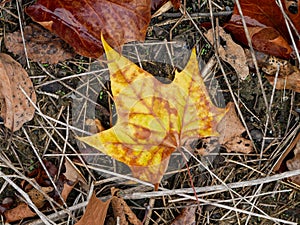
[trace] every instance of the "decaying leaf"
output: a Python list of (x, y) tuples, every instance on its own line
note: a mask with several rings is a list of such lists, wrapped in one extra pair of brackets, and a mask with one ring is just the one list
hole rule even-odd
[[(45, 205), (46, 201), (45, 195), (37, 189), (33, 188), (27, 192), (28, 196), (30, 197), (32, 201), (36, 206), (37, 208), (41, 208)], [(52, 187), (41, 187), (41, 189), (44, 193), (48, 193), (53, 191), (55, 189)]]
[(102, 202), (101, 200), (96, 197), (95, 193), (93, 193), (86, 208), (84, 215), (82, 217), (75, 225), (87, 225), (85, 224), (94, 225), (102, 225), (104, 224), (108, 208), (111, 201), (111, 199), (107, 200), (106, 202)]
[(168, 165), (170, 156), (176, 149), (181, 147), (189, 139), (212, 136), (217, 136), (216, 126), (226, 112), (226, 109), (217, 108), (211, 101), (208, 94), (204, 83), (199, 72), (195, 49), (193, 50), (189, 61), (183, 71), (175, 73), (175, 77), (172, 83), (168, 84), (164, 84), (160, 82), (147, 72), (143, 70), (111, 48), (104, 40), (102, 40), (107, 57), (111, 80), (111, 87), (118, 115), (118, 119), (116, 125), (109, 129), (92, 136), (78, 138), (82, 141), (110, 156), (128, 165), (135, 177), (152, 183), (158, 185)]
[[(287, 167), (290, 171), (300, 169), (300, 152), (296, 154), (295, 155), (292, 159), (288, 160), (287, 161), (286, 163)], [(300, 175), (298, 175), (296, 176), (290, 177), (290, 180), (295, 183), (299, 185), (300, 185)], [(299, 143), (298, 145), (300, 145)], [(299, 146), (298, 147), (299, 149)]]
[(238, 152), (242, 153), (247, 154), (251, 153), (253, 150), (253, 145), (251, 141), (251, 140), (246, 139), (242, 137), (236, 136), (238, 137), (235, 137), (226, 143), (224, 146), (226, 148), (227, 152)]
[[(274, 56), (267, 55), (263, 53), (259, 52), (255, 52), (256, 59), (263, 72), (267, 74), (266, 77), (269, 82), (274, 86), (275, 82), (275, 76), (277, 76), (276, 87), (274, 88), (279, 89), (288, 89), (292, 90), (296, 92), (300, 92), (300, 71), (296, 66), (292, 65), (289, 61), (284, 59), (280, 59)], [(248, 58), (251, 58), (250, 51), (246, 50), (248, 51), (245, 51)], [(254, 64), (251, 64), (252, 59), (251, 61), (248, 61), (249, 67), (254, 68)]]
[[(300, 71), (298, 70), (297, 72), (293, 72), (293, 73), (287, 76), (281, 76), (277, 78), (275, 89), (287, 89), (292, 90), (296, 92), (300, 92)], [(274, 86), (275, 82), (275, 77), (273, 76), (266, 76), (266, 77), (270, 83)]]
[(206, 156), (213, 152), (214, 150), (219, 148), (220, 147), (219, 138), (217, 137), (207, 137), (198, 140), (197, 146), (195, 146), (195, 148), (189, 150), (196, 156)]
[(179, 9), (181, 2), (180, 0), (151, 0), (151, 9), (152, 11), (156, 11), (161, 7), (168, 2), (172, 2), (171, 3), (175, 9)]
[(294, 155), (300, 153), (300, 132), (291, 143), (285, 150), (275, 164), (273, 168), (273, 171), (276, 172), (284, 172), (284, 167), (286, 170), (285, 166), (286, 158), (291, 151), (294, 150)]
[[(24, 27), (24, 38), (26, 46), (26, 51), (29, 59), (36, 62), (55, 64), (59, 62), (59, 61), (63, 61), (71, 58), (75, 55), (71, 48), (63, 41), (61, 39), (50, 33), (50, 31), (44, 29), (37, 25), (31, 24)], [(24, 57), (25, 55), (24, 46), (22, 38), (20, 31), (15, 31), (17, 32), (7, 34), (4, 39), (6, 48), (11, 52), (17, 55)]]
[(136, 216), (132, 211), (124, 200), (124, 199), (121, 198), (116, 196), (113, 196), (111, 200), (111, 202), (114, 214), (115, 219), (119, 218), (120, 224), (125, 225), (130, 225), (128, 224), (135, 225), (142, 225), (142, 223)]
[(180, 0), (151, 0), (151, 11), (153, 12), (152, 17), (153, 18), (158, 16), (166, 12), (172, 8), (172, 7), (176, 10), (178, 10), (180, 6), (181, 2)]
[(195, 214), (197, 207), (193, 206), (187, 206), (187, 207), (183, 209), (181, 213), (175, 219), (171, 224), (172, 225), (194, 225), (196, 222)]
[(31, 210), (29, 206), (25, 203), (20, 203), (18, 206), (12, 209), (8, 210), (4, 212), (5, 221), (6, 223), (10, 223), (21, 220), (27, 218), (33, 217), (37, 214)]
[[(293, 48), (290, 47), (291, 41), (282, 13), (275, 0), (266, 0), (262, 1), (258, 0), (240, 0), (239, 2), (241, 6), (245, 21), (247, 25), (253, 47), (257, 50), (268, 54), (282, 58), (289, 58)], [(232, 33), (235, 39), (248, 46), (248, 43), (242, 23), (242, 19), (239, 13), (236, 5), (235, 5), (233, 14), (230, 21), (226, 24), (224, 28)], [(299, 11), (295, 12), (291, 11), (290, 10), (285, 3), (285, 0), (281, 0), (284, 10), (295, 26), (298, 31), (300, 30), (300, 22)], [(300, 3), (298, 0), (297, 4), (298, 8)]]
[[(61, 203), (61, 197), (66, 201), (67, 197), (78, 181), (82, 182), (84, 188), (85, 186), (85, 180), (82, 176), (72, 165), (69, 161), (65, 161), (65, 168), (61, 168), (67, 172), (58, 175), (58, 169), (52, 162), (48, 161), (43, 161), (44, 164), (47, 170), (54, 181), (57, 189), (60, 193), (60, 196), (53, 186), (47, 174), (41, 165), (26, 176), (33, 180), (40, 186), (41, 191), (35, 188), (25, 180), (22, 181), (21, 184), (22, 189), (26, 192), (32, 201), (39, 210), (43, 210), (49, 208), (48, 199), (45, 194), (46, 194), (51, 198), (58, 203)], [(0, 214), (5, 216), (5, 221), (10, 222), (16, 221), (35, 216), (37, 214), (31, 210), (26, 203), (20, 202), (13, 208), (11, 208), (2, 202), (0, 206)]]
[(88, 190), (88, 187), (87, 182), (83, 175), (82, 174), (69, 159), (66, 158), (65, 163), (64, 162), (66, 172), (63, 175), (67, 180), (64, 184), (61, 194), (62, 198), (66, 201), (70, 193), (73, 189), (75, 185), (79, 182), (81, 183), (81, 187), (86, 190)]
[(238, 116), (237, 116), (234, 103), (231, 102), (227, 104), (228, 111), (224, 117), (220, 122), (217, 127), (217, 131), (220, 133), (219, 140), (220, 144), (225, 144), (230, 141), (236, 137), (240, 136), (244, 131), (245, 133), (245, 128), (242, 124)]
[[(224, 28), (219, 27), (218, 30), (218, 37), (223, 40), (220, 42), (218, 47), (219, 55), (222, 59), (230, 64), (235, 70), (238, 76), (243, 80), (247, 77), (249, 73), (249, 69), (247, 63), (247, 59), (244, 51), (242, 47), (234, 42), (229, 34), (226, 33), (223, 29)], [(209, 42), (212, 43), (214, 42), (213, 33), (213, 29), (210, 29), (205, 35)]]
[(22, 67), (21, 65), (8, 55), (0, 52), (0, 98), (1, 112), (1, 116), (4, 120), (4, 125), (12, 131), (16, 131), (20, 129), (24, 123), (32, 119), (33, 118), (35, 109), (22, 91), (23, 89), (35, 104), (36, 100), (36, 96), (33, 85), (26, 71)]
[(151, 0), (94, 0), (74, 1), (52, 0), (38, 0), (36, 3), (26, 8), (26, 12), (32, 19), (59, 36), (74, 48), (77, 53), (85, 56), (97, 58), (103, 54), (103, 49), (100, 36), (101, 32), (111, 46), (118, 47), (127, 42), (134, 41), (144, 41), (147, 28), (151, 18)]

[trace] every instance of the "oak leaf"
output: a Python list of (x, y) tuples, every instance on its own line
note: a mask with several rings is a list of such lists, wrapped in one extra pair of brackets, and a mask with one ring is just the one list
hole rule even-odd
[(168, 165), (170, 156), (176, 149), (180, 149), (188, 139), (218, 135), (216, 128), (217, 124), (226, 113), (226, 109), (217, 108), (211, 101), (199, 71), (195, 48), (193, 48), (189, 61), (184, 69), (180, 72), (176, 71), (174, 81), (169, 84), (164, 84), (159, 81), (149, 73), (140, 68), (132, 62), (115, 51), (102, 39), (108, 62), (108, 66), (110, 73), (112, 94), (113, 94), (118, 117), (116, 125), (109, 129), (91, 136), (78, 138), (82, 141), (108, 155), (128, 165), (134, 176), (142, 180), (150, 182), (157, 185), (161, 180)]
[[(262, 1), (258, 0), (241, 0), (239, 1), (250, 36), (254, 48), (259, 51), (282, 58), (289, 58), (293, 48), (290, 47), (291, 39), (285, 23), (283, 15), (275, 0), (266, 0)], [(242, 18), (239, 13), (236, 5), (235, 5), (233, 14), (229, 22), (225, 26), (224, 28), (231, 32), (235, 39), (248, 46), (248, 43), (242, 23)], [(300, 19), (299, 12), (291, 10), (290, 5), (285, 4), (291, 1), (280, 0), (283, 6), (283, 9), (295, 26), (295, 28), (300, 32)], [(299, 8), (300, 2), (297, 2), (297, 6)], [(299, 46), (299, 40), (296, 44)]]
[(89, 57), (93, 57), (97, 58), (103, 54), (100, 34), (102, 33), (110, 45), (117, 47), (122, 45), (126, 42), (135, 41), (144, 41), (148, 25), (151, 18), (151, 0), (89, 0), (79, 1), (57, 0), (38, 0), (36, 3), (26, 8), (26, 12), (34, 21), (39, 23), (60, 37), (73, 47), (77, 53)]

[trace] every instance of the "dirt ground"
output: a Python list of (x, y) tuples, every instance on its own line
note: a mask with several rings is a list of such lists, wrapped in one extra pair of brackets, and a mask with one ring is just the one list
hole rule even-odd
[[(246, 131), (242, 135), (245, 139), (249, 139), (254, 146), (254, 151), (248, 154), (229, 152), (222, 146), (215, 146), (209, 156), (196, 155), (197, 159), (189, 159), (189, 172), (178, 155), (174, 155), (168, 174), (161, 184), (161, 194), (156, 198), (149, 224), (170, 224), (180, 212), (182, 208), (196, 206), (196, 224), (284, 224), (282, 220), (300, 224), (300, 190), (298, 186), (284, 179), (254, 185), (246, 184), (236, 188), (203, 191), (198, 194), (199, 203), (190, 199), (196, 195), (192, 192), (184, 193), (190, 196), (163, 194), (167, 190), (182, 190), (193, 187), (209, 187), (222, 184), (239, 183), (274, 175), (273, 168), (281, 154), (286, 150), (298, 132), (300, 99), (299, 94), (289, 90), (274, 90), (262, 71), (262, 86), (255, 71), (250, 71), (250, 75), (245, 80), (241, 80), (229, 63), (221, 61), (226, 77), (220, 69), (220, 65), (216, 62), (205, 80), (214, 103), (220, 107), (224, 106), (235, 98), (240, 111), (239, 117), (243, 119), (246, 125)], [(0, 201), (8, 197), (21, 198), (19, 192), (2, 177), (7, 176), (19, 187), (30, 172), (37, 168), (41, 160), (51, 161), (61, 170), (64, 160), (69, 159), (75, 163), (86, 179), (88, 188), (78, 184), (72, 191), (68, 198), (66, 208), (72, 207), (77, 210), (70, 211), (73, 217), (64, 216), (57, 224), (72, 224), (81, 217), (84, 207), (79, 205), (86, 200), (90, 190), (94, 189), (98, 197), (104, 199), (109, 196), (111, 187), (119, 188), (123, 197), (139, 219), (143, 221), (150, 198), (142, 195), (150, 189), (142, 184), (131, 185), (121, 177), (131, 172), (125, 165), (115, 162), (111, 158), (89, 148), (83, 148), (76, 139), (75, 135), (82, 135), (82, 130), (91, 131), (86, 119), (98, 118), (106, 130), (117, 120), (114, 106), (110, 96), (109, 76), (103, 62), (77, 55), (56, 64), (27, 61), (26, 56), (12, 54), (6, 47), (3, 40), (7, 34), (20, 30), (20, 21), (23, 28), (32, 22), (23, 9), (33, 1), (22, 1), (19, 14), (14, 0), (0, 8), (0, 52), (9, 54), (25, 68), (33, 82), (37, 94), (36, 113), (32, 121), (25, 124), (22, 129), (13, 133), (3, 125), (3, 121), (0, 117), (0, 170), (2, 174), (0, 180)], [(205, 28), (199, 28), (201, 23), (210, 22), (208, 4), (192, 0), (187, 3), (186, 9), (197, 25), (195, 26), (190, 18), (181, 19), (181, 12), (170, 10), (168, 13), (152, 19), (144, 45), (126, 44), (123, 54), (165, 83), (171, 82), (175, 69), (183, 69), (189, 57), (189, 53), (195, 45), (202, 69), (216, 53), (203, 36)], [(215, 1), (225, 11), (233, 11), (233, 1)], [(204, 140), (197, 140), (194, 148), (208, 147)], [(221, 24), (228, 19), (228, 16), (218, 16), (217, 22)], [(262, 90), (269, 104), (271, 100), (271, 107), (267, 109)], [(109, 175), (102, 170), (114, 172), (121, 176)], [(46, 215), (55, 215), (55, 211), (45, 210)], [(36, 217), (33, 224), (42, 224)], [(132, 197), (134, 193), (141, 194), (136, 199)], [(197, 18), (199, 12), (208, 14)], [(107, 219), (112, 215), (110, 210)]]

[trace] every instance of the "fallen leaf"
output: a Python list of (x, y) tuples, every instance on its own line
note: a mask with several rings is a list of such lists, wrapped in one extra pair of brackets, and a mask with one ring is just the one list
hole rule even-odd
[(26, 8), (26, 12), (34, 21), (39, 23), (60, 37), (73, 47), (77, 53), (85, 56), (99, 58), (103, 53), (103, 49), (100, 34), (102, 33), (110, 45), (117, 48), (127, 42), (134, 41), (144, 41), (148, 25), (151, 18), (151, 4), (150, 0), (93, 0), (75, 1), (53, 0), (38, 0), (36, 3)]
[(172, 83), (168, 84), (163, 84), (150, 74), (143, 70), (111, 48), (103, 39), (111, 80), (111, 87), (118, 116), (117, 124), (109, 129), (92, 136), (77, 138), (80, 140), (108, 155), (128, 165), (132, 172), (134, 177), (153, 183), (157, 187), (167, 168), (170, 156), (175, 150), (183, 146), (185, 142), (189, 139), (212, 136), (217, 136), (216, 126), (226, 112), (226, 109), (217, 108), (211, 101), (199, 71), (195, 48), (193, 50), (189, 62), (181, 72), (175, 72), (175, 77)]
[[(37, 25), (31, 24), (24, 27), (24, 38), (26, 46), (26, 51), (29, 59), (35, 62), (47, 63), (54, 64), (58, 63), (59, 61), (63, 61), (72, 58), (75, 54), (66, 43), (59, 38), (52, 34), (47, 30), (44, 29)], [(15, 32), (6, 34), (4, 40), (6, 48), (11, 52), (17, 55), (24, 57), (25, 55), (23, 39), (20, 30)]]
[[(290, 58), (290, 54), (292, 53), (292, 48), (290, 47), (291, 41), (282, 13), (275, 0), (267, 0), (263, 1), (257, 0), (240, 0), (239, 2), (241, 6), (244, 17), (254, 49), (275, 56), (282, 58)], [(229, 22), (223, 27), (233, 34), (234, 38), (243, 44), (248, 45), (248, 43), (242, 23), (242, 19), (239, 13), (236, 5), (235, 5), (233, 14)], [(284, 10), (295, 26), (298, 31), (300, 31), (300, 21), (299, 12), (294, 13), (290, 12), (285, 3), (285, 0), (281, 0)], [(300, 2), (296, 5), (299, 6)]]
[(73, 163), (66, 158), (64, 165), (65, 165), (66, 171), (63, 175), (64, 175), (67, 180), (64, 184), (61, 194), (62, 198), (66, 201), (70, 193), (78, 182), (82, 183), (81, 184), (81, 186), (84, 190), (88, 190), (88, 187), (87, 182), (83, 175), (82, 174), (76, 167)]
[(236, 137), (240, 136), (241, 134), (245, 132), (245, 128), (242, 124), (238, 116), (237, 116), (234, 103), (231, 102), (227, 104), (228, 111), (221, 121), (219, 123), (217, 127), (217, 131), (219, 132), (220, 136), (218, 137), (219, 139), (219, 143), (221, 144), (225, 144), (230, 141)]
[(183, 209), (181, 213), (175, 219), (171, 224), (172, 225), (195, 225), (196, 223), (195, 213), (197, 208), (198, 207), (192, 206), (187, 206), (187, 207)]
[[(291, 170), (289, 171), (300, 169), (300, 132), (293, 140), (288, 147), (282, 154), (277, 161), (273, 169), (274, 172), (284, 172), (288, 170)], [(300, 175), (299, 175), (288, 178), (290, 181), (300, 186)], [(289, 157), (292, 153), (291, 151), (293, 151), (293, 158)]]
[(1, 116), (4, 120), (4, 125), (12, 131), (16, 131), (20, 129), (24, 123), (31, 120), (34, 115), (35, 109), (30, 102), (26, 97), (22, 91), (22, 88), (35, 104), (36, 100), (36, 96), (33, 85), (26, 71), (22, 67), (21, 65), (8, 55), (0, 52), (0, 94)]
[(285, 149), (282, 154), (277, 161), (274, 166), (273, 169), (274, 172), (284, 172), (286, 168), (285, 167), (286, 158), (291, 151), (294, 150), (295, 155), (299, 153), (300, 153), (300, 132), (294, 139), (288, 147), (288, 148)]
[[(289, 161), (288, 159), (286, 163), (287, 167), (290, 171), (300, 169), (300, 153), (298, 153), (291, 159)], [(299, 185), (300, 185), (300, 175), (296, 175), (298, 176), (293, 176), (289, 178), (291, 181)]]
[(12, 208), (12, 207), (14, 203), (14, 199), (10, 197), (5, 197), (2, 201), (0, 205), (0, 215), (3, 215), (3, 213), (11, 208)]
[(151, 10), (156, 12), (158, 10), (165, 4), (168, 2), (171, 2), (172, 6), (173, 4), (174, 9), (178, 10), (180, 6), (181, 2), (180, 0), (151, 0)]
[(239, 136), (235, 137), (226, 143), (224, 146), (226, 148), (227, 152), (238, 152), (242, 153), (247, 154), (251, 153), (253, 150), (253, 145), (251, 141), (251, 140), (246, 139), (242, 137), (237, 137)]
[[(249, 69), (247, 63), (247, 59), (244, 51), (242, 47), (234, 42), (229, 34), (226, 33), (222, 27), (218, 27), (218, 36), (221, 39), (223, 40), (219, 42), (218, 48), (219, 56), (225, 61), (231, 65), (235, 70), (238, 76), (243, 80), (247, 77), (249, 73)], [(213, 29), (210, 29), (205, 35), (209, 42), (212, 43), (214, 42), (213, 33)]]
[[(296, 92), (300, 92), (300, 72), (297, 68), (297, 72), (293, 72), (291, 75), (285, 76), (279, 76), (277, 79), (275, 88), (278, 89), (287, 89), (292, 90)], [(267, 80), (274, 86), (275, 82), (275, 77), (273, 76), (266, 76)]]
[(180, 0), (152, 0), (151, 3), (151, 11), (153, 12), (152, 17), (153, 18), (154, 18), (166, 12), (172, 8), (172, 7), (176, 10), (178, 10), (180, 8), (181, 2)]
[(125, 199), (123, 199), (119, 197), (113, 196), (111, 200), (111, 202), (114, 214), (114, 217), (119, 219), (119, 224), (126, 225), (130, 225), (128, 224), (135, 225), (142, 225), (142, 223), (136, 216), (132, 211), (124, 200)]
[(82, 217), (75, 225), (87, 225), (85, 224), (92, 225), (102, 225), (104, 224), (108, 208), (111, 201), (111, 199), (107, 200), (106, 202), (102, 202), (101, 200), (96, 197), (95, 193), (93, 193), (89, 201), (84, 214)]
[[(38, 190), (34, 188), (27, 192), (28, 196), (30, 197), (32, 201), (36, 206), (36, 207), (40, 209), (41, 208), (45, 205), (47, 199), (46, 199), (44, 194)], [(52, 192), (54, 188), (52, 187), (41, 187), (41, 190), (46, 193)]]
[(4, 212), (5, 220), (6, 223), (10, 223), (21, 220), (27, 218), (33, 217), (37, 214), (31, 210), (29, 206), (25, 203), (20, 203), (19, 205), (12, 209), (10, 209)]
[(288, 76), (295, 72), (299, 72), (298, 68), (297, 67), (292, 65), (289, 61), (277, 58), (278, 57), (273, 56), (269, 56), (263, 63), (260, 63), (262, 67), (263, 72), (264, 72), (269, 75), (274, 76), (275, 76), (277, 72), (281, 77)]
[[(46, 194), (60, 205), (62, 201), (61, 196), (65, 201), (70, 193), (78, 181), (82, 182), (83, 187), (87, 186), (86, 185), (84, 177), (74, 167), (67, 159), (65, 162), (65, 168), (61, 168), (66, 172), (58, 175), (58, 170), (56, 166), (52, 162), (44, 160), (43, 162), (49, 174), (55, 182), (56, 189), (55, 190), (47, 174), (44, 169), (41, 165), (26, 176), (28, 177), (36, 182), (40, 187), (41, 191), (35, 188), (24, 179), (21, 183), (21, 187), (28, 195), (34, 204), (39, 210), (43, 210), (48, 209), (49, 204), (47, 204), (48, 198), (44, 195)], [(13, 208), (11, 208), (13, 201), (8, 199), (0, 204), (0, 215), (4, 215), (7, 222), (12, 222), (35, 216), (37, 214), (31, 210), (26, 203), (20, 202)]]
[(208, 138), (203, 138), (198, 140), (197, 146), (196, 146), (192, 149), (190, 149), (191, 153), (192, 151), (195, 156), (206, 156), (213, 152), (214, 150), (219, 148), (220, 146), (219, 140), (218, 137), (206, 137)]

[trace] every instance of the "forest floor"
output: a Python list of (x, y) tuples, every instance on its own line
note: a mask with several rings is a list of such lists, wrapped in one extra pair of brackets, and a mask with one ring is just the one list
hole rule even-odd
[[(279, 158), (296, 136), (298, 131), (300, 98), (298, 93), (288, 90), (275, 90), (261, 71), (261, 83), (256, 72), (251, 71), (248, 77), (242, 81), (230, 64), (222, 61), (213, 65), (207, 75), (205, 81), (214, 103), (221, 108), (235, 99), (239, 118), (245, 122), (246, 131), (241, 135), (254, 146), (251, 153), (228, 152), (224, 146), (217, 145), (212, 147), (203, 140), (198, 140), (196, 148), (214, 148), (207, 157), (199, 154), (188, 162), (189, 170), (178, 154), (171, 159), (170, 168), (160, 186), (160, 191), (155, 199), (149, 224), (169, 224), (181, 213), (182, 208), (197, 206), (195, 224), (285, 224), (300, 224), (300, 189), (295, 184), (283, 179), (271, 180), (275, 173), (273, 169)], [(16, 187), (21, 187), (22, 182), (32, 180), (31, 172), (36, 170), (41, 162), (51, 162), (57, 169), (57, 178), (63, 171), (64, 162), (69, 159), (86, 179), (86, 185), (77, 184), (68, 197), (65, 208), (70, 210), (69, 215), (64, 213), (63, 219), (54, 223), (65, 224), (72, 224), (81, 217), (89, 194), (94, 190), (100, 199), (109, 198), (111, 186), (120, 189), (120, 194), (140, 220), (144, 219), (151, 196), (146, 197), (142, 194), (151, 192), (151, 188), (142, 183), (130, 184), (123, 177), (131, 173), (127, 167), (96, 151), (81, 146), (75, 137), (81, 133), (81, 129), (87, 127), (87, 119), (98, 118), (105, 129), (109, 128), (116, 120), (114, 105), (110, 97), (109, 76), (103, 62), (77, 55), (72, 58), (55, 64), (34, 62), (22, 55), (12, 54), (5, 46), (4, 39), (7, 34), (18, 31), (33, 22), (24, 12), (24, 8), (32, 1), (22, 1), (18, 12), (15, 1), (11, 1), (0, 7), (0, 52), (9, 54), (25, 68), (33, 83), (37, 94), (36, 113), (32, 121), (28, 122), (18, 131), (12, 132), (4, 126), (0, 117), (0, 202), (7, 197), (13, 197), (15, 206), (23, 197)], [(187, 2), (186, 11), (192, 16), (181, 19), (182, 14), (178, 11), (171, 10), (167, 13), (152, 19), (144, 45), (127, 44), (124, 48), (124, 54), (144, 69), (164, 80), (173, 78), (175, 69), (183, 69), (188, 60), (191, 49), (195, 46), (200, 60), (199, 64), (203, 69), (215, 54), (213, 48), (203, 36), (206, 30), (199, 25), (210, 20), (208, 3), (200, 4), (195, 0)], [(216, 1), (222, 11), (229, 12), (233, 10), (233, 1)], [(65, 211), (61, 207), (55, 211), (48, 210), (42, 211), (46, 215), (51, 214), (54, 222), (57, 213)], [(215, 24), (220, 24), (229, 19), (230, 16), (216, 16)], [(205, 188), (197, 192), (199, 203), (195, 201), (193, 188)], [(181, 195), (170, 194), (167, 190), (182, 191)], [(31, 220), (32, 224), (43, 224), (36, 218)], [(88, 97), (91, 101), (80, 101), (82, 96)], [(252, 181), (267, 178), (254, 185)], [(238, 187), (225, 186), (224, 184), (237, 184)], [(196, 13), (208, 13), (199, 18)], [(266, 104), (265, 99), (271, 104), (271, 108)], [(109, 211), (107, 218), (113, 213)]]

